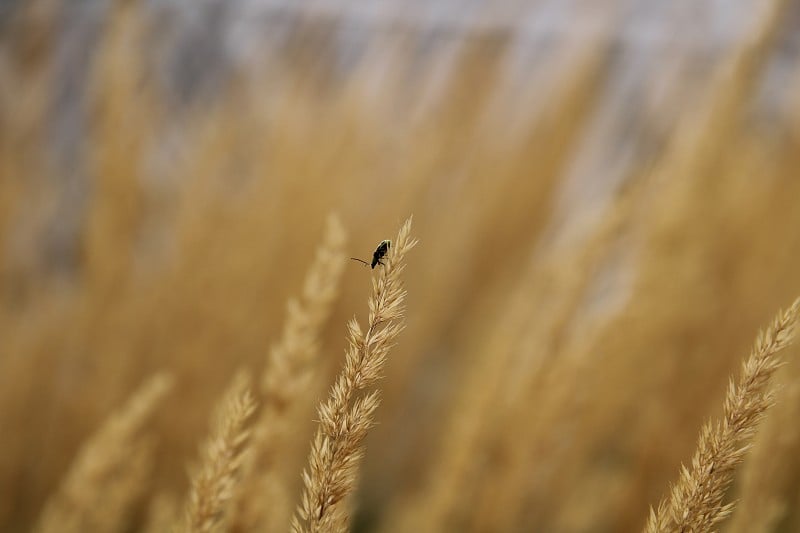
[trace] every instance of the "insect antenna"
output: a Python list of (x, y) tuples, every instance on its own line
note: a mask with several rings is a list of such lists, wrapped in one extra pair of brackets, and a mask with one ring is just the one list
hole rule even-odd
[(369, 266), (369, 263), (365, 261), (354, 257), (350, 257), (351, 260), (354, 260), (362, 263), (366, 266)]

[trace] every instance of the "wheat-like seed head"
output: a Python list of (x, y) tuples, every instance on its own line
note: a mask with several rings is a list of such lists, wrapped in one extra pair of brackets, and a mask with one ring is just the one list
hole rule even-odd
[(210, 437), (202, 447), (200, 463), (192, 477), (192, 484), (186, 505), (184, 531), (188, 533), (209, 533), (222, 530), (227, 518), (226, 514), (229, 501), (233, 496), (238, 481), (244, 450), (251, 431), (245, 425), (255, 409), (255, 403), (248, 389), (249, 379), (246, 373), (240, 372), (235, 377), (215, 410)]
[(324, 235), (305, 278), (301, 298), (288, 300), (287, 316), (281, 337), (271, 350), (261, 379), (262, 407), (253, 429), (249, 456), (245, 458), (240, 493), (235, 498), (231, 528), (233, 532), (259, 529), (284, 530), (289, 523), (291, 510), (286, 476), (275, 467), (281, 460), (291, 458), (291, 451), (296, 443), (291, 438), (296, 429), (307, 416), (305, 409), (310, 407), (309, 386), (313, 384), (320, 351), (319, 340), (323, 326), (328, 321), (338, 290), (346, 259), (344, 249), (347, 235), (337, 215), (328, 216)]
[(405, 254), (418, 243), (410, 237), (411, 221), (410, 217), (400, 230), (397, 238), (387, 256), (377, 278), (373, 278), (372, 291), (369, 300), (369, 325), (365, 332), (354, 318), (348, 324), (348, 347), (346, 351), (344, 368), (335, 381), (328, 399), (319, 406), (319, 427), (313, 441), (308, 466), (303, 475), (305, 489), (292, 526), (293, 530), (299, 532), (345, 531), (349, 520), (348, 513), (342, 503), (355, 488), (358, 466), (364, 453), (363, 441), (374, 420), (374, 413), (380, 402), (379, 391), (364, 391), (379, 380), (389, 352), (402, 329), (405, 293), (400, 277), (404, 267)]
[(98, 531), (113, 531), (124, 523), (128, 509), (143, 489), (150, 471), (153, 449), (152, 442), (140, 436), (140, 432), (172, 384), (168, 376), (160, 374), (149, 379), (122, 408), (111, 416), (96, 434), (87, 441), (78, 454), (58, 492), (50, 498), (35, 529), (36, 533)]
[(725, 493), (731, 484), (736, 467), (741, 463), (751, 444), (752, 439), (760, 421), (773, 402), (773, 394), (769, 387), (771, 377), (782, 363), (775, 355), (793, 341), (800, 308), (800, 297), (788, 309), (777, 316), (766, 330), (759, 334), (749, 357), (744, 361), (740, 378), (730, 383), (724, 404), (724, 414), (722, 420), (705, 424), (701, 431), (697, 450), (694, 455), (690, 467), (682, 467), (678, 482), (672, 489), (669, 501), (660, 503), (658, 512), (652, 512), (645, 530), (647, 533), (704, 532), (710, 531), (733, 512), (734, 503), (723, 504)]

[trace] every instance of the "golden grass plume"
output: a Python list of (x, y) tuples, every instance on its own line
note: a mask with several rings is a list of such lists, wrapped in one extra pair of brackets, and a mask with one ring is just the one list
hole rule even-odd
[(344, 508), (346, 499), (355, 488), (359, 463), (364, 453), (363, 442), (367, 432), (374, 423), (374, 413), (380, 403), (379, 390), (366, 391), (381, 378), (388, 354), (403, 327), (405, 293), (401, 278), (405, 265), (405, 256), (418, 242), (411, 237), (411, 217), (402, 226), (376, 278), (372, 279), (372, 290), (369, 300), (368, 328), (364, 332), (354, 317), (348, 324), (348, 347), (345, 354), (345, 363), (332, 388), (328, 399), (319, 406), (319, 427), (311, 445), (308, 467), (303, 474), (305, 489), (291, 528), (297, 532), (346, 531), (349, 521), (349, 510)]
[(724, 404), (724, 413), (721, 420), (705, 424), (701, 431), (697, 448), (689, 468), (682, 466), (678, 482), (672, 489), (668, 502), (662, 502), (656, 511), (652, 511), (645, 531), (649, 533), (695, 533), (711, 531), (733, 512), (735, 503), (723, 503), (726, 492), (733, 480), (734, 474), (750, 447), (759, 423), (774, 402), (774, 393), (770, 386), (770, 379), (783, 362), (776, 355), (794, 340), (795, 330), (800, 312), (800, 297), (789, 308), (779, 314), (769, 326), (759, 334), (749, 357), (745, 360), (738, 381), (731, 380)]
[(201, 449), (200, 462), (195, 468), (188, 498), (185, 507), (185, 521), (182, 529), (187, 533), (208, 533), (225, 530), (229, 509), (229, 505), (240, 477), (240, 469), (244, 452), (250, 433), (247, 424), (256, 407), (255, 402), (248, 388), (249, 378), (247, 372), (239, 372), (233, 379), (228, 389), (220, 400), (213, 417), (211, 433)]
[(130, 508), (145, 489), (150, 471), (153, 451), (151, 440), (142, 435), (143, 428), (171, 386), (171, 379), (162, 373), (147, 380), (124, 406), (112, 415), (97, 432), (82, 447), (58, 490), (48, 501), (35, 528), (36, 533), (75, 532), (93, 531), (102, 532), (113, 532), (127, 526)]
[(250, 449), (251, 457), (246, 458), (245, 476), (236, 512), (234, 530), (251, 531), (257, 528), (280, 531), (288, 527), (291, 514), (290, 497), (287, 490), (292, 484), (278, 467), (282, 462), (291, 466), (292, 449), (300, 442), (295, 442), (300, 419), (306, 418), (305, 408), (315, 384), (319, 363), (321, 329), (327, 321), (339, 291), (339, 284), (346, 260), (344, 249), (346, 233), (338, 216), (332, 214), (328, 217), (324, 235), (304, 281), (301, 298), (288, 300), (287, 316), (280, 339), (271, 349), (261, 380), (262, 409), (254, 426)]

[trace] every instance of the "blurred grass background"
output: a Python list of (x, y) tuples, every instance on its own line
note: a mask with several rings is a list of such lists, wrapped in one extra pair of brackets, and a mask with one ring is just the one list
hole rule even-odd
[[(87, 435), (150, 373), (168, 369), (177, 379), (151, 430), (160, 437), (153, 490), (185, 491), (185, 467), (205, 429), (210, 406), (240, 365), (259, 370), (282, 325), (287, 297), (298, 292), (329, 212), (339, 213), (349, 234), (350, 255), (364, 258), (412, 212), (420, 244), (409, 261), (407, 328), (390, 360), (378, 425), (370, 434), (358, 501), (360, 530), (635, 531), (693, 450), (701, 421), (718, 412), (727, 382), (761, 326), (800, 291), (800, 2), (657, 2), (650, 0), (586, 2), (338, 2), (93, 0), (87, 2), (3, 1), (0, 14), (0, 530), (27, 530)], [(355, 262), (345, 270), (342, 293), (322, 339), (326, 376), (341, 367), (346, 319), (365, 312), (369, 273)], [(773, 531), (800, 531), (798, 437), (767, 459), (788, 465), (769, 488), (783, 504)], [(800, 413), (797, 396), (787, 396), (776, 412)], [(793, 359), (782, 376), (789, 389), (800, 375)], [(296, 458), (298, 486), (305, 445)]]

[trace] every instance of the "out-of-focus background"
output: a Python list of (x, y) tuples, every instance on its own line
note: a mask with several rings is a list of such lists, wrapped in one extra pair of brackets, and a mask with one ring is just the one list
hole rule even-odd
[[(212, 407), (238, 367), (262, 372), (270, 346), (280, 336), (288, 298), (299, 292), (330, 213), (337, 212), (348, 235), (346, 254), (365, 258), (412, 213), (419, 246), (409, 253), (407, 326), (387, 365), (378, 424), (369, 434), (356, 503), (356, 531), (512, 531), (593, 532), (637, 531), (693, 452), (701, 422), (720, 412), (725, 389), (760, 328), (800, 292), (800, 6), (797, 0), (410, 1), (130, 0), (6, 0), (0, 3), (0, 531), (28, 531), (85, 440), (153, 372), (168, 371), (175, 381), (147, 428), (156, 450), (146, 493), (181, 497)], [(800, 367), (790, 349), (778, 400), (728, 498), (742, 498), (725, 531), (800, 531)], [(371, 271), (349, 261), (320, 343), (324, 384), (342, 365), (347, 319), (366, 315)], [(154, 509), (144, 496), (134, 502), (121, 531), (134, 531)], [(297, 472), (290, 491), (298, 496), (303, 457), (286, 456)], [(309, 427), (295, 445), (306, 452), (314, 412), (308, 412)], [(322, 399), (326, 386), (309, 392)]]

